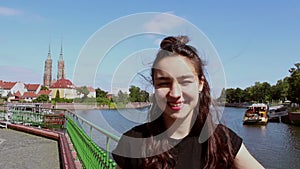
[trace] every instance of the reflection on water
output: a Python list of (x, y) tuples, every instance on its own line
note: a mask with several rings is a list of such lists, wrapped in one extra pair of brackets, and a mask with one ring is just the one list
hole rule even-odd
[(226, 108), (224, 114), (224, 118), (227, 125), (235, 131), (242, 137), (244, 142), (246, 146), (253, 156), (261, 162), (266, 168), (273, 169), (287, 169), (285, 168), (294, 169), (299, 168), (300, 164), (299, 157), (300, 159), (300, 127), (288, 125), (283, 123), (269, 122), (266, 126), (252, 125), (242, 125), (242, 119), (245, 109), (231, 108)]
[[(243, 125), (242, 120), (245, 109), (241, 108), (225, 108), (224, 110), (223, 117), (225, 124), (242, 137), (244, 142), (250, 153), (268, 169), (298, 169), (300, 165), (300, 127), (289, 125), (282, 123), (269, 123), (265, 126), (253, 125)], [(147, 116), (146, 109), (136, 112), (126, 109), (121, 111), (115, 110), (101, 110), (77, 111), (78, 114), (100, 127), (113, 133), (118, 136), (132, 127), (140, 123), (144, 122)], [(93, 137), (100, 146), (105, 147), (101, 144), (105, 142), (105, 138), (101, 137), (100, 134), (93, 132)], [(112, 150), (116, 144), (112, 144), (111, 146)]]

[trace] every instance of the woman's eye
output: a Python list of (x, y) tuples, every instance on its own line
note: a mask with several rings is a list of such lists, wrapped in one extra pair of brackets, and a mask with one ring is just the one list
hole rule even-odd
[(186, 86), (194, 82), (189, 80), (185, 80), (179, 83), (182, 84), (180, 85)]
[(159, 82), (157, 85), (160, 87), (168, 87), (170, 83), (168, 82)]

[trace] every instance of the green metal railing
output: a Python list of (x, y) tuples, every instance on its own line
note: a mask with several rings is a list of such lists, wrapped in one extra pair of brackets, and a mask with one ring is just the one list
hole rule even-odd
[[(83, 118), (69, 111), (67, 113), (67, 130), (77, 152), (82, 163), (85, 168), (95, 168), (112, 169), (116, 168), (116, 163), (112, 160), (110, 156), (109, 149), (111, 141), (118, 142), (120, 138), (103, 129), (97, 126)], [(101, 149), (92, 139), (92, 133), (94, 130), (97, 131), (106, 137), (105, 150)], [(84, 126), (84, 125), (88, 126), (89, 130), (89, 137), (86, 133), (83, 128), (78, 126)]]
[(36, 113), (38, 112), (25, 111), (15, 110), (11, 110), (11, 119), (10, 119), (12, 123), (16, 123), (26, 125), (34, 126), (38, 126), (48, 128), (53, 128), (60, 129), (64, 127), (63, 121), (64, 119), (63, 114), (49, 114), (41, 112)]
[(77, 124), (69, 117), (67, 117), (67, 130), (69, 135), (78, 155), (80, 160), (82, 163), (83, 168), (92, 169), (99, 169), (97, 168), (106, 169), (112, 169), (116, 168), (116, 164), (109, 156), (109, 151), (107, 150), (105, 151), (99, 148), (99, 146), (95, 144), (91, 138), (87, 136), (82, 128), (79, 128)]

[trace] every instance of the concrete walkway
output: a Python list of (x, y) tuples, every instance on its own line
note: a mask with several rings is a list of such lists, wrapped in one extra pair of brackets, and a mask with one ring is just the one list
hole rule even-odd
[(57, 141), (38, 136), (10, 129), (0, 129), (0, 168), (3, 169), (60, 169), (59, 150)]

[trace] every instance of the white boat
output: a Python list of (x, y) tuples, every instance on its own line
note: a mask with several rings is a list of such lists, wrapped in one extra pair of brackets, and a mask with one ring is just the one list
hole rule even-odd
[(281, 121), (281, 117), (286, 116), (288, 116), (288, 110), (286, 106), (282, 105), (277, 105), (279, 106), (271, 106), (269, 109), (268, 115), (269, 117), (269, 121), (275, 122), (279, 122)]
[(263, 125), (267, 124), (268, 120), (268, 109), (269, 111), (268, 105), (267, 105), (263, 103), (259, 103), (257, 104), (253, 104), (246, 109), (243, 119), (243, 124), (258, 124)]

